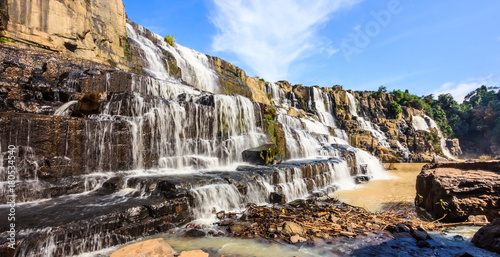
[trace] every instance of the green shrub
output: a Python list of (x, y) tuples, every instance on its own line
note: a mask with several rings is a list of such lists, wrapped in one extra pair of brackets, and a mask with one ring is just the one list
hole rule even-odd
[(369, 95), (375, 98), (381, 98), (382, 94), (388, 93), (387, 92), (387, 90), (385, 86), (380, 86), (378, 90), (378, 91), (373, 92)]
[(174, 37), (174, 35), (173, 37), (170, 33), (169, 35), (165, 36), (165, 38), (164, 38), (166, 42), (172, 46), (174, 46), (174, 44), (176, 41)]
[(400, 105), (396, 102), (391, 102), (390, 105), (390, 110), (392, 114), (397, 118), (395, 119), (399, 118), (399, 116), (402, 112), (403, 111)]

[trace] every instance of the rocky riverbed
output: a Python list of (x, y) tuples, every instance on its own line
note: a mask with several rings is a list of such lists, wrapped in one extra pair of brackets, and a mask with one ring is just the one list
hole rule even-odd
[[(497, 256), (496, 254), (473, 246), (468, 240), (461, 236), (446, 236), (445, 232), (441, 231), (438, 224), (422, 220), (416, 217), (413, 206), (406, 204), (396, 204), (388, 211), (373, 213), (360, 208), (343, 203), (335, 199), (297, 200), (285, 205), (267, 206), (249, 205), (244, 212), (239, 214), (221, 212), (217, 213), (219, 220), (214, 226), (208, 227), (191, 223), (180, 229), (175, 229), (162, 236), (176, 251), (199, 249), (203, 250), (205, 255), (198, 256), (270, 256), (265, 254), (273, 254), (273, 256)], [(259, 249), (267, 249), (261, 252), (265, 255), (258, 254)], [(272, 253), (273, 250), (287, 254)], [(247, 251), (236, 250), (238, 247)]]

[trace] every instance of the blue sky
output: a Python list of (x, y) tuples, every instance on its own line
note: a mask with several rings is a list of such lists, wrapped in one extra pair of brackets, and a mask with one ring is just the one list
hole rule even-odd
[(173, 34), (178, 43), (203, 53), (219, 57), (233, 63), (246, 71), (248, 75), (262, 77), (269, 81), (287, 80), (293, 84), (316, 85), (327, 87), (338, 84), (343, 85), (344, 89), (363, 90), (376, 90), (381, 84), (390, 89), (407, 89), (418, 95), (452, 93), (459, 102), (464, 95), (481, 85), (500, 86), (500, 0), (469, 1), (391, 0), (372, 1), (364, 0), (251, 0), (150, 0), (146, 1), (124, 0), (127, 15), (133, 21), (162, 36)]

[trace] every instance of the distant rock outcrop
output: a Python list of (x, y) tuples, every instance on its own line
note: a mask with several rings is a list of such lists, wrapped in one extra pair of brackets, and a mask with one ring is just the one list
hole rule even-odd
[(417, 194), (415, 201), (417, 205), (423, 208), (431, 214), (437, 219), (445, 217), (441, 220), (451, 222), (461, 222), (466, 221), (469, 215), (484, 215), (490, 220), (500, 217), (500, 161), (493, 161), (489, 162), (467, 162), (463, 163), (455, 162), (436, 163), (425, 165), (417, 178), (416, 188)]

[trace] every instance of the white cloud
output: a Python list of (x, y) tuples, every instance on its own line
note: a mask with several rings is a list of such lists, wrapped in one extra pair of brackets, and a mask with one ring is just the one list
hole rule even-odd
[(335, 54), (338, 50), (323, 42), (317, 34), (318, 29), (331, 18), (333, 13), (343, 7), (351, 6), (360, 0), (320, 0), (316, 1), (294, 0), (275, 0), (271, 1), (265, 0), (213, 0), (215, 7), (211, 15), (211, 19), (218, 31), (213, 41), (213, 51), (233, 53), (242, 62), (252, 69), (260, 76), (271, 81), (286, 79), (289, 66), (293, 61), (319, 53), (325, 52), (329, 55)]
[(485, 77), (480, 78), (470, 79), (458, 83), (452, 82), (447, 82), (443, 84), (440, 88), (431, 93), (436, 97), (441, 94), (450, 93), (454, 98), (457, 102), (462, 103), (466, 95), (482, 85), (491, 86), (498, 86), (498, 81), (492, 76), (494, 75), (490, 75)]

